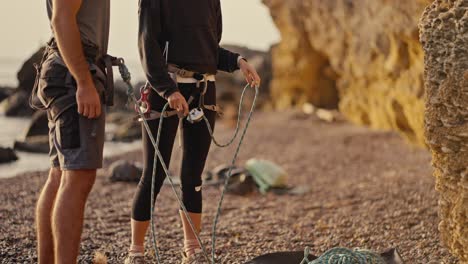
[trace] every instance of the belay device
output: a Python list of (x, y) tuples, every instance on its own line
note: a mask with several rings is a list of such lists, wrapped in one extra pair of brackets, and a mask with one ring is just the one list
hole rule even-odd
[(148, 89), (148, 84), (145, 84), (147, 85), (141, 87), (140, 90), (141, 98), (139, 99), (135, 105), (135, 111), (138, 113), (142, 112), (140, 113), (146, 114), (150, 112), (151, 111), (151, 107), (149, 103), (148, 97), (150, 93), (150, 91), (152, 90)]
[(195, 108), (190, 111), (188, 117), (187, 115), (187, 120), (191, 123), (197, 123), (203, 120), (204, 114), (203, 110), (200, 108)]

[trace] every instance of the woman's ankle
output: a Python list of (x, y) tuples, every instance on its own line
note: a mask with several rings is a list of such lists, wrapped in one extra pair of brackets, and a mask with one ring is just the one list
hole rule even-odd
[(184, 241), (184, 250), (187, 256), (193, 255), (194, 254), (198, 251), (200, 250), (200, 244), (199, 244), (197, 239), (189, 239)]
[(145, 253), (145, 249), (144, 245), (133, 245), (133, 243), (130, 247), (129, 252), (130, 255), (135, 254), (143, 254)]

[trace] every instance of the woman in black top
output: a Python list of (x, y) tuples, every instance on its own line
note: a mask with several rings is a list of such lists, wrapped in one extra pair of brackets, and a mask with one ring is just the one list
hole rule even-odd
[[(220, 0), (199, 0), (195, 1), (179, 0), (140, 0), (139, 21), (139, 46), (141, 61), (149, 83), (158, 91), (149, 93), (149, 101), (152, 109), (160, 111), (168, 101), (171, 108), (184, 115), (188, 114), (189, 110), (197, 107), (201, 92), (205, 90), (204, 105), (216, 105), (216, 93), (214, 77), (218, 70), (232, 72), (240, 69), (251, 86), (260, 86), (260, 78), (254, 68), (238, 54), (225, 50), (219, 46), (222, 33), (222, 20)], [(190, 123), (185, 118), (182, 124), (182, 142), (184, 147), (181, 171), (182, 199), (197, 230), (201, 230), (202, 196), (202, 182), (201, 177), (212, 139), (204, 122)], [(129, 256), (125, 263), (144, 263), (144, 241), (150, 218), (151, 194), (151, 184), (153, 168), (154, 149), (144, 128), (143, 129), (143, 153), (144, 167), (143, 174), (134, 198), (132, 213), (132, 243)], [(165, 118), (159, 148), (166, 164), (169, 164), (173, 145), (179, 122), (177, 116)], [(185, 240), (184, 244), (183, 263), (200, 263), (200, 247), (186, 219), (181, 213)], [(179, 68), (196, 73), (205, 74), (207, 80), (205, 89), (203, 82), (197, 89), (196, 79), (179, 76), (171, 76), (168, 72), (168, 64), (175, 65)], [(159, 161), (156, 167), (155, 196), (158, 194), (166, 176)], [(204, 109), (204, 113), (213, 129), (215, 121), (216, 112)], [(159, 119), (148, 121), (154, 135), (157, 131)], [(162, 54), (168, 42), (167, 57)], [(189, 105), (186, 100), (191, 96), (195, 98)]]

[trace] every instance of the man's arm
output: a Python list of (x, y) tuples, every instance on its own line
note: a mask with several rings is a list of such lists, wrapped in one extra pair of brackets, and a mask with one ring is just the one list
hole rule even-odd
[(82, 0), (53, 0), (53, 14), (51, 23), (56, 41), (62, 57), (69, 70), (77, 82), (77, 92), (76, 96), (78, 107), (78, 112), (84, 116), (90, 118), (97, 118), (101, 113), (101, 102), (90, 72), (88, 63), (85, 58), (81, 41), (81, 37), (78, 25), (76, 20), (76, 16), (82, 4)]

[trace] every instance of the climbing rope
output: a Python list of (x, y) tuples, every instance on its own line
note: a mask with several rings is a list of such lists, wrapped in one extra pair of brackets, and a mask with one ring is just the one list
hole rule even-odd
[[(157, 262), (161, 263), (160, 255), (158, 247), (153, 215), (154, 207), (154, 185), (157, 161), (159, 160), (166, 175), (173, 191), (182, 210), (184, 215), (188, 221), (191, 229), (200, 245), (203, 254), (206, 260), (210, 262), (208, 255), (205, 248), (183, 203), (182, 200), (177, 192), (175, 185), (168, 169), (158, 148), (164, 116), (162, 114), (159, 123), (156, 141), (144, 115), (141, 111), (139, 107), (136, 107), (146, 131), (155, 149), (155, 156), (152, 175), (151, 202), (151, 224), (152, 242), (156, 257)], [(213, 225), (212, 242), (212, 264), (216, 263), (215, 257), (216, 229), (222, 209), (222, 205), (229, 180), (232, 173), (232, 165), (225, 180)], [(210, 125), (206, 117), (204, 117), (208, 130), (213, 141), (218, 147), (226, 147), (232, 144), (237, 136), (240, 129), (240, 119), (245, 92), (250, 86), (248, 83), (243, 89), (239, 105), (237, 125), (235, 132), (231, 139), (226, 144), (220, 144), (215, 138)], [(129, 98), (133, 103), (137, 103), (138, 101), (134, 93), (134, 89), (131, 83), (131, 75), (123, 59), (119, 59), (119, 71), (121, 76), (127, 87), (127, 94)], [(258, 87), (255, 87), (255, 94), (249, 114), (245, 126), (238, 144), (233, 158), (231, 164), (234, 165), (236, 161), (243, 141), (251, 120), (255, 107), (258, 94)], [(170, 104), (168, 102), (163, 108), (161, 113), (165, 113)]]
[[(230, 178), (232, 175), (232, 171), (236, 162), (240, 149), (248, 128), (255, 108), (256, 102), (258, 95), (258, 87), (255, 87), (255, 96), (252, 103), (250, 111), (248, 115), (246, 123), (237, 147), (234, 155), (226, 178), (224, 184), (221, 194), (217, 209), (216, 215), (214, 219), (212, 231), (212, 264), (216, 263), (215, 262), (216, 234), (217, 223), (218, 224), (222, 209), (222, 205), (229, 182)], [(244, 88), (241, 97), (238, 112), (238, 118), (235, 132), (232, 138), (226, 144), (222, 144), (218, 143), (213, 135), (211, 128), (207, 119), (204, 117), (206, 123), (210, 134), (212, 137), (214, 143), (219, 147), (226, 147), (233, 143), (239, 131), (240, 124), (240, 120), (243, 102), (245, 93), (249, 85), (247, 84)]]
[(306, 247), (304, 254), (304, 258), (300, 264), (386, 264), (383, 258), (377, 254), (367, 250), (357, 249), (353, 250), (346, 248), (334, 248), (327, 251), (322, 256), (315, 260), (311, 261), (308, 259), (310, 254), (310, 247)]

